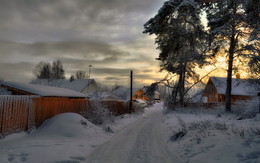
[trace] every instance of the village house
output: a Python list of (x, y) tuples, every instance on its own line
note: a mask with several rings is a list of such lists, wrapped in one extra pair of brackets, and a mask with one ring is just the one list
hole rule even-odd
[(139, 89), (136, 91), (135, 92), (133, 96), (133, 99), (140, 99), (146, 101), (159, 101), (160, 99), (160, 93), (157, 89), (157, 87), (154, 91), (153, 89), (153, 92), (149, 92), (150, 86), (145, 86), (141, 89)]
[(98, 86), (95, 80), (93, 79), (72, 79), (74, 80), (68, 79), (50, 79), (52, 80), (44, 79), (36, 79), (32, 81), (31, 80), (31, 84), (45, 85), (50, 86), (64, 88), (72, 90), (86, 94), (89, 93), (94, 92), (98, 90)]
[(64, 97), (83, 98), (87, 97), (83, 94), (79, 92), (68, 89), (61, 88), (55, 87), (46, 86), (34, 84), (21, 83), (13, 82), (1, 82), (0, 88), (4, 89), (11, 95), (34, 95), (44, 97)]
[(132, 99), (133, 97), (133, 100), (139, 99), (144, 101), (148, 101), (149, 99), (147, 95), (145, 93), (143, 89), (140, 89), (135, 92), (134, 93)]
[[(9, 82), (0, 82), (0, 88), (7, 90), (6, 91), (7, 95), (1, 95), (0, 97), (6, 100), (5, 105), (1, 106), (4, 111), (3, 114), (12, 113), (10, 116), (13, 117), (12, 126), (10, 127), (15, 127), (18, 123), (22, 123), (18, 120), (20, 116), (13, 115), (13, 113), (18, 114), (21, 114), (25, 118), (24, 122), (25, 128), (24, 126), (22, 130), (26, 131), (29, 127), (28, 126), (32, 125), (38, 127), (47, 119), (59, 114), (69, 112), (79, 113), (87, 111), (90, 109), (89, 105), (89, 101), (86, 96), (86, 95), (79, 92), (68, 89), (40, 85), (23, 83)], [(5, 116), (0, 114), (0, 121), (5, 122), (5, 124), (9, 123), (8, 119), (4, 118)], [(19, 100), (25, 98), (29, 99), (25, 102), (19, 102)], [(11, 109), (14, 112), (7, 111)], [(29, 120), (25, 119), (29, 117)]]
[[(259, 91), (260, 87), (259, 83), (254, 79), (244, 79), (234, 78), (233, 77), (232, 82), (231, 102), (234, 102), (240, 100), (246, 100), (251, 99), (251, 98), (256, 96)], [(207, 102), (225, 102), (226, 81), (226, 78), (222, 77), (210, 77), (205, 88), (203, 93), (204, 101)]]

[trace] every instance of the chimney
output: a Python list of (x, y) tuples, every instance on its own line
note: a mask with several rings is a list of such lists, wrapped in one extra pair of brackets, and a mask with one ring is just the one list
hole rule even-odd
[(71, 75), (70, 80), (70, 82), (74, 81), (74, 75)]
[(240, 74), (236, 74), (236, 79), (240, 79)]

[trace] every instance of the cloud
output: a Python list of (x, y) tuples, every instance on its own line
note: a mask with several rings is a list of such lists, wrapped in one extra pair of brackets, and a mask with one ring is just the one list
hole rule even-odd
[[(20, 81), (24, 81), (33, 78), (32, 71), (38, 62), (42, 61), (49, 62), (59, 59), (63, 62), (66, 73), (69, 76), (79, 70), (88, 71), (88, 66), (93, 65), (92, 75), (98, 80), (111, 84), (115, 82), (123, 84), (127, 84), (130, 69), (143, 73), (145, 77), (153, 78), (151, 74), (155, 74), (158, 64), (154, 59), (158, 54), (153, 43), (155, 38), (142, 34), (143, 25), (159, 8), (162, 4), (164, 0), (88, 0), (1, 0), (0, 11), (0, 46), (1, 68), (8, 67), (8, 70), (0, 69), (0, 76), (5, 76), (6, 79), (16, 79)], [(14, 77), (10, 77), (11, 73)]]
[[(152, 13), (151, 8), (158, 4), (158, 0), (112, 0), (108, 1), (102, 0), (61, 0), (2, 0), (0, 8), (0, 18), (1, 22), (0, 27), (0, 37), (10, 40), (15, 40), (32, 42), (53, 41), (76, 40), (85, 40), (90, 39), (112, 41), (123, 41), (133, 39), (138, 36), (138, 34), (142, 32), (142, 26), (145, 21), (144, 19), (148, 19), (147, 15)], [(125, 33), (131, 34), (126, 37)]]
[(31, 67), (33, 67), (33, 64), (29, 62), (24, 62), (12, 63), (0, 62), (0, 79), (2, 79), (12, 81), (17, 81), (17, 79), (32, 79), (32, 71)]
[(128, 55), (128, 53), (112, 45), (106, 43), (98, 42), (76, 42), (78, 41), (70, 42), (56, 42), (54, 43), (50, 42), (34, 43), (30, 44), (26, 43), (21, 43), (4, 41), (0, 41), (0, 52), (3, 57), (2, 60), (11, 56), (31, 56), (36, 58), (38, 57), (42, 58), (44, 57), (61, 59), (64, 58), (78, 59), (97, 61), (103, 61), (107, 62), (112, 61), (114, 62), (123, 57)]
[[(33, 78), (32, 72), (38, 62), (42, 61), (47, 62), (51, 62), (58, 59), (62, 61), (67, 77), (76, 73), (76, 71), (82, 70), (88, 73), (89, 69), (88, 65), (93, 65), (91, 76), (98, 80), (104, 81), (102, 80), (110, 79), (106, 84), (112, 85), (116, 83), (124, 85), (128, 83), (130, 70), (133, 70), (137, 72), (148, 73), (152, 74), (155, 71), (151, 68), (145, 69), (151, 62), (154, 62), (153, 58), (149, 57), (150, 54), (143, 54), (136, 56), (135, 52), (132, 51), (123, 47), (111, 45), (106, 43), (94, 42), (66, 42), (24, 43), (5, 41), (0, 41), (0, 53), (2, 57), (0, 76), (4, 76), (7, 80), (12, 80), (16, 77), (21, 81), (26, 81)], [(7, 70), (3, 68), (7, 66)], [(147, 75), (144, 77), (152, 77)]]

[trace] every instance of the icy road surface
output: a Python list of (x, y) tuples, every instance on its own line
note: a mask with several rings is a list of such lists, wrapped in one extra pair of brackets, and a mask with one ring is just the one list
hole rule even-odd
[(105, 163), (103, 162), (112, 163), (176, 163), (180, 162), (175, 155), (173, 150), (172, 152), (167, 146), (167, 142), (169, 139), (166, 135), (167, 132), (164, 131), (162, 110), (158, 108), (159, 104), (153, 108), (149, 108), (150, 110), (148, 111), (136, 121), (128, 126), (116, 135), (109, 141), (99, 147), (92, 153), (88, 156), (86, 162), (93, 163)]

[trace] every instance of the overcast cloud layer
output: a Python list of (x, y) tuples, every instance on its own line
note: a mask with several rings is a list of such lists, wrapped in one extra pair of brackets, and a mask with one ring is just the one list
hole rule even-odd
[(59, 59), (63, 62), (67, 78), (79, 70), (88, 71), (88, 66), (93, 64), (93, 68), (91, 76), (101, 83), (112, 84), (127, 85), (128, 81), (129, 71), (133, 69), (136, 76), (136, 85), (143, 85), (155, 80), (159, 80), (161, 76), (158, 73), (158, 63), (155, 59), (158, 55), (158, 51), (155, 50), (154, 39), (150, 36), (142, 34), (143, 28), (143, 24), (150, 18), (154, 16), (163, 3), (163, 0), (63, 0), (0, 0), (0, 54), (1, 58), (0, 63), (0, 77), (6, 80), (19, 81), (29, 81), (34, 78), (32, 71), (39, 61), (51, 62), (54, 60)]

